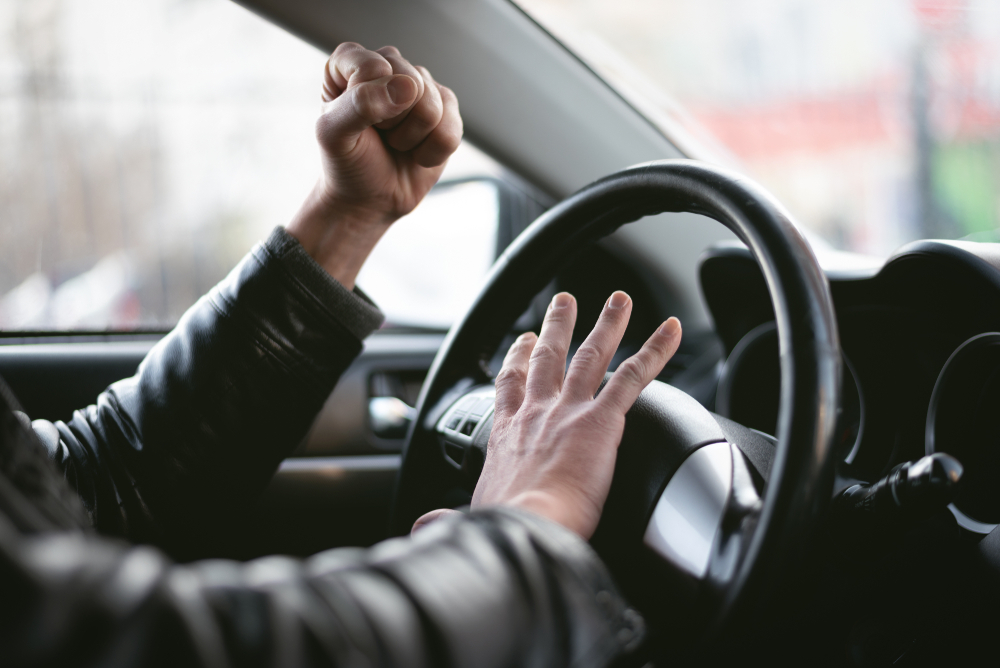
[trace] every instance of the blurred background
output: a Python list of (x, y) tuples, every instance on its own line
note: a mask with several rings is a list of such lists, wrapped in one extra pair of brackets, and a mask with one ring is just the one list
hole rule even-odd
[(688, 145), (693, 154), (730, 165), (759, 181), (779, 198), (806, 228), (839, 249), (885, 257), (905, 242), (920, 238), (962, 238), (997, 242), (1000, 222), (1000, 0), (517, 0), (518, 4), (613, 85), (651, 120)]
[[(227, 0), (0, 0), (0, 329), (8, 331), (166, 330), (275, 225), (287, 223), (319, 174), (313, 132), (325, 55)], [(518, 0), (518, 4), (692, 154), (729, 165), (759, 180), (785, 203), (803, 226), (838, 249), (883, 256), (911, 239), (937, 237), (997, 241), (1000, 222), (1000, 0)], [(390, 231), (358, 280), (388, 314), (389, 325), (447, 328), (473, 297), (496, 252), (498, 193), (484, 182), (463, 181), (441, 189)], [(502, 167), (467, 143), (449, 164), (446, 180), (502, 174)]]
[[(227, 0), (0, 0), (0, 329), (21, 331), (168, 330), (194, 301), (221, 279), (257, 241), (291, 218), (319, 176), (319, 157), (313, 133), (327, 55)], [(358, 279), (388, 315), (389, 324), (447, 328), (473, 297), (494, 256), (497, 208), (495, 190), (474, 181), (443, 189), (393, 228)], [(501, 167), (473, 147), (465, 144), (449, 163), (446, 179), (497, 175)], [(438, 261), (448, 243), (471, 249), (445, 263)]]

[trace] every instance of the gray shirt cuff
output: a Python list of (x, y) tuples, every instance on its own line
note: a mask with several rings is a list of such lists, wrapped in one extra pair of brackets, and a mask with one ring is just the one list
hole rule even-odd
[(384, 321), (384, 315), (372, 301), (357, 287), (352, 292), (331, 276), (302, 248), (301, 244), (282, 227), (278, 225), (263, 244), (267, 252), (278, 259), (290, 274), (321, 301), (344, 328), (359, 339), (364, 339), (373, 331), (379, 328)]

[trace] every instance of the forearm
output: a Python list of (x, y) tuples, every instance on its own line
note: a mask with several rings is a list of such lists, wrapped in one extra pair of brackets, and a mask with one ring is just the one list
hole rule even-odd
[(312, 191), (299, 211), (288, 226), (288, 233), (297, 239), (308, 254), (335, 279), (348, 289), (353, 289), (358, 273), (375, 246), (394, 221), (395, 217), (361, 208), (327, 201), (324, 197), (325, 186), (321, 181)]
[[(247, 564), (215, 561), (176, 567), (151, 548), (135, 548), (83, 536), (44, 536), (13, 544), (0, 525), (0, 588), (18, 589), (19, 596), (0, 596), (5, 660), (17, 665), (114, 662), (119, 665), (163, 664), (321, 666), (366, 664), (388, 666), (602, 666), (640, 641), (643, 621), (622, 600), (599, 560), (584, 542), (559, 526), (511, 511), (485, 511), (440, 522), (414, 539), (397, 539), (368, 550), (330, 550), (305, 561), (274, 557)], [(63, 556), (57, 561), (36, 558), (57, 550)]]
[(340, 376), (361, 349), (361, 339), (381, 321), (381, 314), (369, 303), (330, 280), (286, 233), (278, 230), (266, 242), (254, 249), (232, 273), (184, 315), (176, 328), (153, 348), (134, 377), (114, 384), (90, 408), (77, 412), (69, 423), (35, 428), (81, 495), (99, 531), (170, 546), (210, 538), (224, 517), (257, 498), (281, 460), (299, 443)]

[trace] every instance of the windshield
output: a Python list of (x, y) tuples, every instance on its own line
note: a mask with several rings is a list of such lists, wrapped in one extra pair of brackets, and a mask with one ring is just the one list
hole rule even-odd
[(595, 70), (690, 155), (730, 165), (760, 182), (785, 204), (801, 224), (839, 249), (885, 255), (904, 243), (917, 238), (962, 238), (1000, 242), (1000, 9), (999, 0), (744, 0), (518, 0), (518, 5)]

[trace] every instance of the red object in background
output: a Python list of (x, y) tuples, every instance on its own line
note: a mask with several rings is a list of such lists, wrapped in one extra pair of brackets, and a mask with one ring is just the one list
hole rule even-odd
[(797, 153), (822, 154), (862, 145), (886, 143), (899, 128), (893, 128), (874, 90), (861, 93), (824, 98), (805, 98), (785, 100), (749, 108), (695, 109), (693, 115), (726, 146), (742, 158), (757, 159)]
[(139, 327), (141, 323), (141, 303), (137, 295), (134, 291), (131, 290), (122, 295), (115, 307), (113, 315), (109, 324), (109, 329), (121, 331), (126, 331), (133, 330)]
[[(707, 107), (691, 109), (693, 115), (723, 144), (745, 160), (765, 159), (797, 154), (812, 155), (911, 141), (910, 114), (910, 71), (899, 71), (873, 84), (866, 90), (847, 91), (822, 97), (799, 97), (735, 107)], [(942, 48), (947, 64), (945, 81), (931, 83), (930, 102), (938, 117), (943, 119), (941, 130), (946, 141), (974, 141), (1000, 137), (1000, 106), (993, 97), (980, 90), (981, 73), (998, 55), (992, 45), (971, 41), (963, 33), (968, 9), (965, 0), (912, 0), (913, 11), (923, 29), (934, 36), (929, 48)]]
[(948, 32), (960, 26), (963, 16), (967, 10), (967, 3), (963, 0), (912, 0), (912, 6), (915, 14), (922, 27), (932, 32)]
[[(868, 92), (824, 98), (794, 99), (752, 107), (717, 109), (693, 109), (693, 115), (723, 144), (743, 159), (764, 159), (796, 154), (821, 154), (864, 147), (873, 147), (895, 141), (908, 142), (910, 130), (906, 122), (905, 98), (896, 101), (896, 109), (891, 108), (892, 102), (873, 90)], [(948, 100), (952, 129), (949, 134), (950, 141), (977, 140), (1000, 137), (1000, 107), (970, 94), (956, 99)]]

